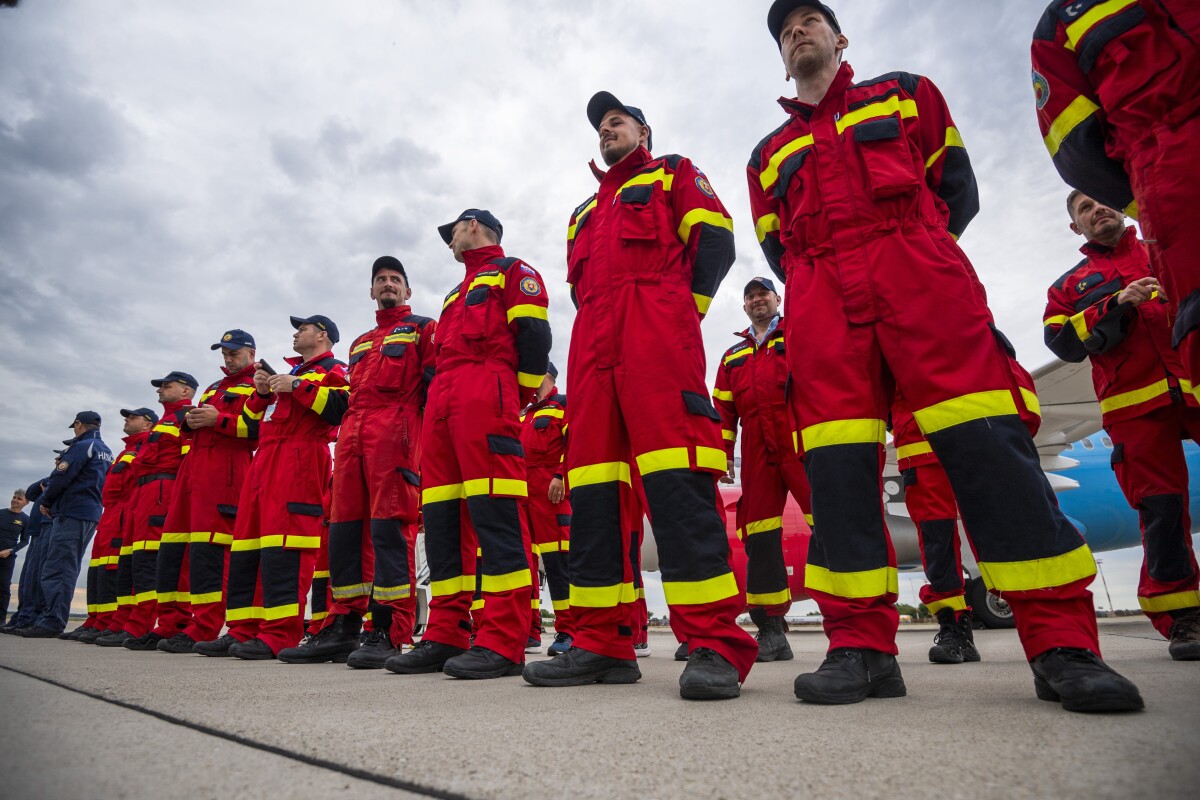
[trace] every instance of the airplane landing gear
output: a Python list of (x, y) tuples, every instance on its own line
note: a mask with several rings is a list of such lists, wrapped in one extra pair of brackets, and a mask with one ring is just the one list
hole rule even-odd
[(969, 580), (966, 587), (966, 596), (972, 608), (973, 616), (987, 628), (1015, 628), (1015, 622), (1012, 610), (1006, 601), (989, 592), (982, 578), (974, 577)]

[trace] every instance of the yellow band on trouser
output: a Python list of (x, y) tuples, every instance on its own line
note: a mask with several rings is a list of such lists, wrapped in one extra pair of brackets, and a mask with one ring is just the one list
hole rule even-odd
[(601, 608), (611, 608), (624, 603), (633, 603), (636, 599), (636, 592), (632, 582), (598, 587), (570, 585), (570, 589), (568, 605), (574, 607)]
[(778, 516), (762, 520), (759, 520), (748, 523), (745, 527), (737, 530), (738, 539), (744, 539), (751, 535), (777, 530), (781, 530), (783, 523), (782, 516)]
[(533, 598), (531, 601), (531, 610), (536, 611), (540, 611), (540, 600), (537, 598)]
[(568, 484), (573, 488), (579, 488), (585, 486), (620, 481), (627, 484), (631, 483), (631, 476), (630, 464), (623, 462), (607, 462), (588, 465), (571, 469), (568, 474)]
[(330, 572), (327, 570), (318, 570), (320, 571), (315, 571), (313, 576), (314, 580), (326, 579), (330, 578)]
[(961, 424), (989, 417), (1017, 415), (1017, 408), (1012, 393), (1008, 390), (993, 390), (959, 396), (912, 412), (923, 434), (928, 435)]
[(190, 602), (191, 596), (189, 592), (158, 592), (156, 600), (160, 603), (186, 603)]
[(477, 611), (485, 607), (485, 598), (480, 598), (472, 601), (470, 608), (471, 611)]
[(643, 587), (638, 587), (635, 592), (636, 599), (641, 600), (645, 600), (645, 591)]
[(390, 587), (381, 587), (377, 585), (372, 589), (372, 597), (379, 602), (387, 602), (407, 598), (412, 596), (412, 588), (410, 583), (405, 585)]
[(89, 604), (85, 607), (88, 614), (93, 614), (98, 613), (98, 606), (95, 604)]
[(792, 598), (790, 593), (790, 589), (786, 589), (776, 592), (760, 594), (751, 593), (747, 592), (746, 599), (748, 605), (763, 606), (774, 606), (792, 602)]
[(898, 594), (898, 571), (894, 566), (854, 572), (835, 572), (827, 568), (808, 564), (805, 571), (805, 584), (807, 589), (838, 597), (855, 598), (880, 597), (888, 594)]
[(227, 621), (237, 621), (255, 619), (265, 619), (265, 610), (261, 607), (251, 606), (249, 607), (227, 609), (226, 616)]
[(293, 603), (275, 607), (268, 607), (263, 609), (263, 619), (268, 621), (273, 620), (277, 620), (292, 617), (299, 616), (299, 603)]
[(111, 603), (96, 604), (96, 613), (104, 613), (116, 611), (119, 603), (113, 602)]
[(311, 614), (311, 621), (315, 622), (323, 620), (328, 616), (328, 612), (324, 611), (320, 612), (315, 612)]
[(723, 472), (727, 471), (727, 455), (723, 449), (698, 446), (694, 448), (683, 447), (669, 448), (646, 452), (637, 456), (636, 461), (642, 476), (660, 471), (672, 469), (688, 470), (695, 469), (707, 469)]
[(164, 532), (161, 537), (160, 541), (164, 544), (187, 544), (191, 538), (190, 532)]
[(453, 595), (462, 592), (474, 593), (476, 578), (475, 574), (457, 576), (452, 578), (429, 582), (431, 597), (441, 597)]
[(1002, 592), (1026, 591), (1050, 588), (1093, 577), (1096, 573), (1096, 565), (1090, 549), (1085, 544), (1062, 555), (1025, 561), (1003, 562), (979, 562), (982, 577), (989, 588)]
[(134, 604), (138, 604), (149, 601), (155, 601), (159, 594), (154, 590), (149, 590), (149, 591), (138, 593), (132, 596), (132, 601)]
[(347, 599), (365, 596), (370, 596), (372, 592), (372, 583), (359, 583), (343, 586), (335, 586), (331, 587), (331, 591), (333, 598), (338, 600)]
[(927, 454), (932, 452), (932, 446), (926, 441), (921, 441), (901, 446), (896, 449), (895, 454), (898, 461), (917, 456)]
[(220, 603), (224, 597), (224, 593), (220, 591), (205, 593), (190, 595), (190, 601), (192, 605), (198, 605)]
[(482, 590), (485, 594), (492, 593), (501, 593), (515, 590), (531, 586), (531, 571), (528, 568), (500, 575), (491, 575), (484, 573), (482, 577)]
[[(1166, 394), (1172, 389), (1167, 379), (1163, 379), (1157, 382), (1141, 388), (1113, 395), (1100, 400), (1100, 407), (1103, 414), (1144, 403)], [(1193, 387), (1190, 381), (1180, 379), (1179, 384), (1182, 391), (1189, 394), (1193, 394)]]
[(927, 608), (932, 615), (943, 609), (950, 609), (957, 612), (966, 611), (967, 607), (966, 599), (964, 595), (959, 595), (952, 597), (926, 603)]
[(814, 525), (814, 516), (810, 513), (806, 513), (808, 514), (804, 514), (804, 518), (809, 527), (812, 528)]
[(553, 610), (557, 612), (565, 610), (570, 608), (570, 604), (569, 600), (552, 600), (552, 606)]
[(1144, 613), (1159, 613), (1188, 608), (1200, 607), (1200, 591), (1192, 590), (1150, 597), (1138, 597), (1139, 605)]
[(124, 596), (118, 596), (117, 601), (118, 606), (129, 606), (135, 603), (134, 597), (131, 595)]
[(685, 605), (698, 605), (720, 601), (739, 595), (741, 592), (732, 571), (709, 579), (698, 581), (663, 581), (662, 586), (668, 605), (672, 606)]
[(887, 424), (881, 419), (845, 419), (819, 423), (802, 429), (799, 433), (799, 438), (803, 445), (803, 451), (808, 452), (820, 447), (849, 444), (884, 444)]
[(98, 567), (107, 563), (106, 559), (100, 558), (96, 558), (91, 560), (90, 558), (88, 566), (89, 569)]
[(536, 546), (538, 554), (544, 554), (569, 551), (570, 547), (569, 539), (563, 541), (544, 543)]

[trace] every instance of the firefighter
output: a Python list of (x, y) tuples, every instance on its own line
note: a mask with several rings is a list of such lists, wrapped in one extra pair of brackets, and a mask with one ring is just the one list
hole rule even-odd
[(1068, 197), (1071, 230), (1087, 239), (1081, 250), (1085, 257), (1050, 286), (1044, 320), (1046, 345), (1063, 360), (1080, 362), (1089, 357), (1104, 428), (1113, 443), (1112, 467), (1128, 502), (1139, 514), (1145, 548), (1138, 591), (1139, 605), (1157, 630), (1170, 641), (1168, 652), (1174, 660), (1200, 660), (1200, 597), (1197, 566), (1190, 530), (1188, 474), (1180, 438), (1200, 439), (1200, 411), (1179, 353), (1171, 347), (1168, 307), (1150, 265), (1146, 247), (1133, 227), (1125, 227), (1122, 214), (1075, 189)]
[(849, 42), (827, 5), (797, 0), (775, 0), (767, 25), (796, 88), (796, 97), (780, 99), (789, 119), (754, 148), (748, 168), (751, 208), (764, 253), (777, 273), (792, 280), (785, 307), (789, 367), (806, 388), (790, 397), (812, 495), (815, 527), (809, 550), (805, 584), (821, 609), (831, 649), (818, 671), (796, 678), (796, 696), (814, 703), (847, 703), (906, 694), (896, 652), (898, 575), (883, 519), (881, 471), (886, 422), (893, 385), (904, 393), (920, 428), (948, 474), (987, 585), (1009, 600), (1039, 697), (1074, 711), (1135, 710), (1144, 706), (1136, 687), (1101, 661), (1091, 592), (1095, 563), (1088, 546), (1059, 509), (1020, 413), (1026, 401), (968, 259), (954, 242), (978, 209), (978, 192), (965, 148), (938, 89), (926, 78), (899, 71), (855, 84), (851, 67), (840, 59)]
[(599, 135), (599, 148), (608, 172), (591, 163), (600, 190), (575, 210), (568, 226), (568, 282), (578, 309), (569, 354), (572, 371), (571, 440), (566, 462), (573, 506), (570, 601), (576, 630), (573, 650), (552, 660), (529, 664), (524, 673), (528, 683), (551, 686), (635, 682), (641, 678), (633, 646), (632, 606), (636, 597), (627, 514), (631, 488), (631, 460), (639, 467), (661, 557), (663, 584), (672, 624), (692, 645), (690, 660), (680, 679), (681, 696), (693, 699), (737, 697), (758, 647), (735, 623), (745, 601), (729, 563), (729, 546), (716, 481), (727, 469), (718, 416), (708, 396), (700, 322), (735, 257), (732, 222), (705, 175), (685, 156), (652, 157), (652, 134), (643, 112), (602, 91), (588, 102), (587, 117)]
[(195, 642), (216, 639), (224, 625), (226, 577), (240, 490), (257, 444), (258, 422), (243, 416), (242, 409), (254, 391), (255, 345), (253, 337), (242, 329), (227, 330), (210, 350), (221, 350), (223, 378), (209, 385), (183, 419), (183, 430), (191, 435), (191, 447), (176, 479), (175, 491), (165, 524), (158, 561), (158, 621), (154, 632), (162, 638), (156, 649), (171, 653), (192, 653)]
[[(468, 209), (438, 230), (457, 260), (466, 266), (465, 278), (445, 299), (436, 340), (436, 377), (431, 385), (422, 435), (422, 506), (431, 595), (428, 623), (421, 642), (409, 653), (389, 657), (385, 667), (400, 674), (440, 671), (453, 677), (483, 679), (520, 674), (527, 639), (531, 589), (531, 547), (525, 512), (528, 489), (526, 465), (520, 438), (519, 410), (533, 398), (547, 371), (551, 337), (544, 284), (536, 270), (518, 258), (506, 257), (501, 246), (503, 225), (487, 210)], [(475, 587), (477, 550), (481, 555), (481, 589), (484, 605), (473, 644), (469, 616)]]
[(1191, 219), (1191, 210), (1200, 204), (1200, 189), (1195, 178), (1200, 170), (1200, 5), (1191, 0), (1053, 0), (1039, 20), (1032, 39), (1032, 73), (1038, 121), (1054, 165), (1066, 183), (1099, 203), (1138, 219), (1153, 268), (1175, 313), (1172, 342), (1180, 351), (1183, 372), (1196, 390), (1200, 381), (1200, 263), (1200, 228)]
[(526, 460), (528, 489), (528, 520), (533, 552), (533, 608), (530, 638), (539, 637), (541, 628), (540, 599), (540, 583), (537, 578), (537, 564), (539, 556), (544, 569), (554, 612), (555, 637), (547, 652), (550, 656), (567, 652), (573, 641), (567, 563), (570, 546), (571, 505), (566, 493), (563, 475), (563, 465), (567, 431), (566, 416), (567, 397), (557, 391), (558, 369), (550, 362), (533, 402), (522, 411), (520, 437)]
[(332, 346), (340, 340), (337, 326), (325, 315), (291, 318), (294, 351), (300, 356), (286, 358), (290, 371), (276, 374), (260, 361), (253, 375), (255, 390), (242, 407), (243, 423), (258, 425), (259, 446), (241, 487), (230, 549), (226, 598), (227, 633), (214, 640), (196, 642), (192, 651), (210, 657), (234, 656), (246, 660), (271, 660), (283, 649), (298, 644), (303, 634), (304, 613), (320, 550), (326, 546), (327, 532), (324, 509), (331, 471), (330, 442), (334, 440), (349, 399), (345, 364), (333, 357)]
[(721, 421), (729, 476), (722, 481), (734, 482), (734, 452), (739, 419), (744, 433), (741, 444), (742, 494), (737, 503), (736, 528), (738, 537), (744, 542), (747, 557), (746, 588), (750, 617), (759, 629), (757, 662), (790, 660), (794, 657), (785, 635), (784, 617), (792, 603), (782, 544), (784, 504), (790, 492), (810, 521), (809, 489), (802, 465), (792, 444), (792, 426), (787, 407), (788, 374), (785, 350), (785, 320), (778, 312), (781, 299), (772, 280), (757, 276), (744, 286), (744, 309), (752, 325), (738, 334), (740, 341), (725, 352), (718, 368), (713, 396)]
[[(358, 337), (349, 348), (349, 406), (340, 428), (334, 465), (328, 559), (333, 603), (316, 634), (302, 645), (279, 652), (280, 659), (289, 663), (319, 663), (346, 656), (349, 667), (382, 668), (387, 659), (412, 639), (416, 610), (414, 551), (420, 505), (420, 439), (422, 411), (434, 365), (432, 341), (436, 325), (430, 318), (414, 314), (408, 303), (411, 291), (403, 264), (393, 256), (381, 256), (372, 265), (370, 297), (376, 302), (376, 328)], [(358, 639), (364, 618), (369, 615), (371, 630), (361, 648)]]

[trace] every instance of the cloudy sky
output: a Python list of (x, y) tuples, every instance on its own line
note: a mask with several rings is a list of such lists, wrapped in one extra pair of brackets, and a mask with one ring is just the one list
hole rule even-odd
[[(182, 368), (206, 383), (216, 378), (220, 361), (207, 347), (227, 328), (242, 327), (257, 337), (260, 355), (276, 363), (290, 353), (289, 315), (327, 314), (344, 332), (339, 357), (354, 335), (374, 325), (368, 270), (377, 255), (395, 254), (409, 269), (415, 311), (433, 316), (461, 273), (434, 229), (468, 206), (488, 207), (505, 223), (505, 248), (540, 268), (550, 288), (555, 362), (565, 364), (573, 312), (565, 290), (565, 231), (569, 213), (597, 186), (586, 164), (598, 151), (584, 106), (602, 88), (647, 111), (658, 152), (686, 153), (708, 174), (736, 223), (739, 257), (705, 324), (710, 366), (745, 322), (737, 289), (752, 276), (767, 273), (750, 218), (743, 171), (752, 146), (784, 119), (775, 99), (790, 88), (764, 23), (768, 0), (552, 1), (548, 0), (324, 3), (311, 0), (98, 3), (26, 0), (0, 12), (0, 330), (10, 344), (3, 359), (9, 388), (0, 394), (0, 486), (24, 485), (49, 471), (52, 455), (77, 409), (101, 412), (107, 441), (119, 444), (118, 408), (154, 404), (149, 379)], [(1065, 191), (1037, 134), (1027, 48), (1044, 0), (844, 0), (835, 6), (851, 44), (847, 57), (861, 79), (896, 69), (926, 74), (942, 88), (972, 158), (981, 188), (982, 210), (961, 241), (988, 288), (994, 313), (1030, 369), (1049, 360), (1039, 324), (1047, 285), (1079, 258), (1062, 206)], [(1107, 556), (1106, 570), (1117, 607), (1135, 607), (1136, 552)]]

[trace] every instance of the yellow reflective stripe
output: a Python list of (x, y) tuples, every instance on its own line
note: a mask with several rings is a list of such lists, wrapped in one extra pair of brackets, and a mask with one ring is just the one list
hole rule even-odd
[(957, 147), (965, 149), (965, 145), (958, 130), (954, 127), (947, 127), (945, 144), (933, 153), (925, 162), (925, 168), (928, 169), (942, 156), (948, 147)]
[(116, 611), (118, 607), (118, 603), (116, 602), (97, 604), (96, 609), (97, 613), (104, 613)]
[(269, 621), (282, 619), (299, 616), (299, 603), (294, 603), (275, 607), (267, 607), (263, 609), (263, 619)]
[(218, 603), (222, 601), (224, 594), (220, 591), (197, 594), (191, 594), (190, 601), (193, 605), (201, 605)]
[(317, 622), (323, 620), (328, 616), (328, 611), (322, 611), (320, 612), (313, 612), (311, 615), (311, 622)]
[(967, 605), (965, 596), (959, 595), (957, 596), (927, 603), (926, 606), (930, 613), (936, 615), (937, 612), (943, 609), (950, 609), (954, 611), (967, 611)]
[(265, 409), (258, 411), (253, 410), (248, 407), (243, 407), (243, 414), (251, 420), (261, 421), (265, 414)]
[(483, 593), (503, 593), (531, 586), (531, 571), (526, 568), (521, 570), (499, 575), (483, 574), (481, 583)]
[(896, 449), (896, 458), (900, 460), (932, 452), (931, 445), (926, 441), (917, 442), (917, 443), (901, 446)]
[(127, 556), (131, 555), (134, 549), (132, 545), (122, 546), (119, 552), (120, 556)]
[(779, 169), (783, 161), (795, 153), (813, 144), (814, 139), (812, 134), (806, 134), (786, 143), (777, 151), (771, 157), (759, 176), (761, 188), (766, 191), (777, 182), (779, 175)]
[(431, 596), (436, 597), (448, 596), (462, 592), (474, 592), (476, 581), (476, 575), (462, 575), (451, 578), (435, 581), (431, 581), (429, 585)]
[[(423, 495), (424, 502), (435, 502), (468, 497), (488, 495), (515, 496), (528, 496), (527, 481), (518, 479), (495, 479), (481, 478), (466, 481), (462, 484), (454, 486), (436, 487), (425, 492), (434, 493), (440, 499), (434, 500)], [(455, 486), (461, 487), (459, 494), (451, 494)]]
[(1146, 402), (1169, 392), (1170, 388), (1169, 381), (1165, 378), (1148, 386), (1110, 396), (1101, 400), (1100, 405), (1102, 413), (1106, 413)]
[(148, 591), (142, 592), (132, 595), (132, 602), (135, 604), (139, 604), (143, 602), (152, 601), (157, 598), (157, 592), (153, 589)]
[(534, 596), (531, 600), (531, 610), (536, 611), (540, 611), (540, 598)]
[(1200, 606), (1200, 592), (1194, 590), (1149, 597), (1138, 597), (1139, 603), (1142, 610), (1147, 613), (1159, 613)]
[(372, 584), (366, 582), (340, 586), (331, 586), (331, 593), (334, 598), (339, 600), (360, 597), (369, 597), (372, 593)]
[(1054, 315), (1046, 318), (1043, 323), (1044, 327), (1047, 327), (1051, 325), (1063, 325), (1070, 321), (1070, 317), (1066, 315)]
[(415, 332), (404, 332), (387, 335), (382, 341), (382, 344), (405, 343), (413, 343), (417, 341), (419, 335)]
[(330, 578), (330, 570), (316, 570), (313, 576), (314, 580), (326, 579)]
[(1137, 202), (1135, 198), (1123, 211), (1124, 214), (1132, 219), (1137, 220), (1139, 210)]
[[(723, 358), (723, 363), (727, 365), (732, 361), (747, 355), (753, 352), (753, 348), (748, 346), (730, 353)], [(732, 399), (732, 393), (730, 392), (730, 399)]]
[(888, 594), (898, 594), (898, 573), (896, 568), (888, 567), (856, 572), (834, 572), (826, 568), (809, 564), (805, 570), (805, 584), (807, 589), (843, 598), (855, 598), (876, 597)]
[(186, 455), (190, 452), (191, 446), (190, 444), (184, 444), (181, 448), (181, 455)]
[(536, 547), (539, 554), (559, 552), (560, 550), (560, 542), (550, 542), (537, 545), (533, 545)]
[(160, 548), (160, 542), (157, 540), (145, 540), (143, 541), (134, 542), (132, 546), (132, 551), (136, 551), (140, 550), (145, 551), (158, 551)]
[(553, 610), (557, 612), (565, 610), (570, 608), (570, 604), (569, 600), (552, 600), (552, 606)]
[(88, 564), (89, 568), (93, 568), (101, 566), (105, 563), (105, 559), (99, 558), (90, 559)]
[(161, 543), (174, 544), (187, 544), (190, 540), (190, 534), (187, 532), (172, 532), (170, 533), (163, 533), (160, 539)]
[(782, 529), (783, 523), (782, 515), (770, 518), (750, 522), (744, 528), (746, 536), (776, 530)]
[(597, 198), (593, 198), (576, 216), (574, 222), (568, 226), (567, 240), (570, 241), (574, 239), (578, 226), (591, 210), (595, 208), (597, 203)]
[(294, 549), (311, 549), (320, 548), (322, 544), (321, 540), (322, 536), (310, 536), (288, 535), (286, 538), (285, 546)]
[(700, 224), (707, 224), (733, 232), (733, 222), (731, 218), (721, 212), (701, 207), (692, 209), (684, 215), (677, 229), (677, 234), (682, 243), (687, 244), (693, 227)]
[(410, 583), (405, 585), (392, 587), (385, 587), (375, 586), (372, 592), (372, 597), (377, 600), (386, 602), (387, 601), (407, 598), (412, 596), (412, 588)]
[(518, 371), (517, 376), (518, 383), (521, 387), (528, 388), (538, 388), (546, 376), (543, 374), (533, 374)]
[(702, 315), (706, 315), (711, 304), (713, 298), (697, 293), (693, 292), (692, 295), (698, 311)]
[(474, 612), (483, 609), (485, 605), (485, 598), (479, 598), (481, 599), (473, 600), (470, 607), (470, 611)]
[(492, 489), (491, 493), (495, 495), (528, 497), (528, 488), (526, 480), (512, 479), (503, 479), (497, 478), (492, 480)]
[(772, 213), (768, 213), (757, 219), (755, 225), (755, 229), (758, 241), (761, 244), (769, 234), (780, 230), (781, 223), (778, 214)]
[(569, 605), (573, 607), (602, 608), (611, 608), (623, 603), (633, 603), (636, 599), (636, 593), (632, 581), (608, 586), (594, 587), (587, 587), (570, 584)]
[(178, 428), (172, 425), (164, 424), (159, 424), (152, 428), (152, 432), (167, 433), (177, 437), (180, 436), (180, 432)]
[(809, 514), (804, 514), (804, 518), (806, 522), (810, 528), (814, 525), (814, 518), (812, 514), (808, 513)]
[(469, 284), (468, 291), (479, 286), (495, 286), (501, 288), (505, 288), (506, 284), (506, 275), (502, 272), (494, 275), (479, 275)]
[(430, 487), (422, 490), (422, 503), (425, 504), (441, 502), (446, 502), (465, 498), (464, 488), (462, 483)]
[(331, 387), (321, 387), (317, 389), (317, 393), (311, 408), (314, 412), (318, 414), (322, 413), (326, 406), (331, 392), (349, 392), (349, 387), (345, 386)]
[(917, 117), (918, 112), (915, 100), (907, 99), (901, 99), (896, 94), (882, 101), (869, 104), (841, 116), (835, 123), (839, 134), (844, 132), (849, 127), (873, 119), (889, 116), (899, 112), (901, 119)]
[(162, 603), (170, 603), (174, 602), (181, 603), (185, 603), (189, 602), (191, 596), (189, 592), (157, 592), (157, 602)]
[(244, 417), (240, 416), (236, 420), (236, 427), (235, 429), (237, 438), (249, 438), (249, 428)]
[(531, 304), (515, 305), (508, 309), (507, 314), (507, 322), (512, 323), (514, 319), (522, 317), (544, 320), (548, 320), (548, 309), (543, 306)]
[(724, 429), (722, 431), (722, 436), (724, 440), (732, 442), (736, 441), (736, 430)]
[(533, 414), (534, 418), (545, 417), (564, 418), (565, 414), (564, 410), (556, 408), (546, 408), (538, 410)]
[(254, 619), (264, 619), (264, 609), (261, 607), (252, 607), (234, 608), (227, 608), (226, 615), (227, 621), (236, 621)]
[(1096, 566), (1090, 549), (1085, 544), (1065, 554), (1046, 558), (1015, 562), (979, 562), (981, 575), (989, 588), (999, 591), (1027, 591), (1054, 587), (1093, 577), (1096, 573)]
[(260, 549), (260, 542), (258, 538), (253, 538), (249, 539), (236, 539), (231, 542), (231, 552), (242, 552)]
[(665, 191), (671, 191), (673, 187), (673, 181), (674, 175), (667, 174), (662, 167), (651, 172), (636, 175), (621, 185), (618, 192), (625, 189), (633, 186), (657, 183), (662, 183)]
[(1070, 323), (1074, 329), (1080, 341), (1084, 342), (1092, 337), (1091, 331), (1088, 329), (1085, 314), (1085, 312), (1080, 312), (1068, 318)]
[(120, 462), (130, 462), (134, 460), (134, 455), (130, 453), (127, 453), (120, 456), (118, 460)]
[(663, 581), (662, 586), (665, 597), (670, 606), (687, 605), (698, 605), (715, 602), (737, 596), (741, 593), (733, 573), (729, 572), (709, 579), (698, 581)]
[(248, 396), (255, 392), (255, 388), (252, 386), (231, 386), (223, 390), (227, 393)]
[(1020, 392), (1025, 405), (1028, 410), (1039, 417), (1041, 416), (1040, 409), (1040, 401), (1036, 393), (1024, 387), (1019, 387)]
[(806, 452), (822, 446), (871, 443), (881, 444), (885, 441), (886, 425), (885, 421), (880, 419), (848, 419), (823, 422), (803, 429), (800, 434)]
[(355, 355), (361, 352), (367, 351), (373, 347), (373, 341), (367, 340), (352, 348), (349, 355)]
[(713, 395), (714, 399), (730, 402), (734, 401), (734, 395), (732, 391), (727, 391), (715, 388), (713, 391)]
[(696, 462), (697, 468), (704, 469), (711, 469), (723, 472), (727, 471), (727, 456), (724, 449), (711, 448), (699, 446), (696, 449)]
[(1094, 27), (1106, 18), (1115, 15), (1129, 6), (1136, 4), (1139, 0), (1108, 0), (1095, 6), (1073, 23), (1066, 27), (1065, 31), (1067, 40), (1065, 44), (1065, 49), (1074, 52), (1082, 38)]
[(573, 487), (577, 487), (617, 481), (631, 484), (630, 473), (630, 464), (623, 462), (607, 462), (570, 469), (568, 473), (568, 483)]
[(1085, 96), (1081, 95), (1073, 100), (1059, 115), (1051, 124), (1047, 134), (1044, 138), (1044, 142), (1051, 156), (1055, 156), (1060, 148), (1062, 142), (1071, 131), (1099, 109), (1098, 105)]
[(130, 594), (125, 596), (119, 596), (117, 600), (118, 604), (118, 607), (126, 607), (134, 604), (134, 599)]
[(636, 461), (639, 469), (643, 476), (667, 469), (690, 469), (689, 452), (688, 447), (677, 447), (652, 451), (637, 456)]
[(790, 593), (790, 589), (783, 589), (783, 590), (771, 593), (756, 594), (747, 592), (746, 599), (748, 605), (765, 606), (773, 606), (791, 602), (792, 598)]
[(448, 296), (444, 302), (443, 307), (443, 311), (455, 300), (460, 296), (460, 290), (456, 290)]
[(915, 411), (914, 415), (922, 432), (927, 435), (967, 422), (988, 417), (1011, 415), (1017, 414), (1016, 404), (1009, 390), (993, 390), (964, 395)]

